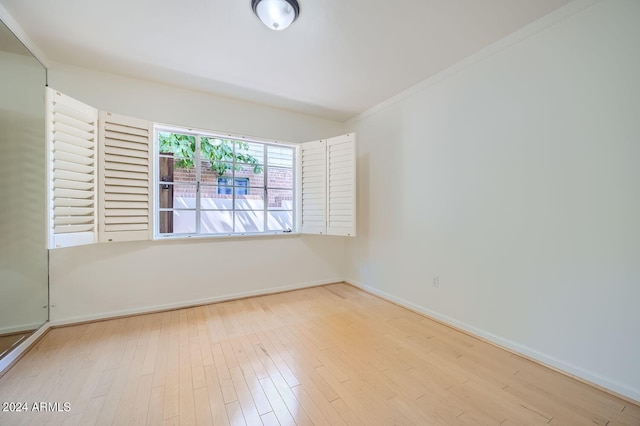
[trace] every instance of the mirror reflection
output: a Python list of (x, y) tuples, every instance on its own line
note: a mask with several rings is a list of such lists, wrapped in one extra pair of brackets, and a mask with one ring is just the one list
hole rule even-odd
[(46, 70), (1, 20), (0, 23), (0, 359), (48, 320), (48, 265), (46, 245), (46, 225), (45, 102)]

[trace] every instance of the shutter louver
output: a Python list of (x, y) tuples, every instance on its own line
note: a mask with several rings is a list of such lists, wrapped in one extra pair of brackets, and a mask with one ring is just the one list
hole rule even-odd
[(301, 210), (301, 232), (308, 234), (324, 234), (326, 231), (326, 140), (320, 140), (301, 144)]
[(97, 234), (97, 126), (98, 114), (96, 109), (47, 87), (47, 109), (48, 171), (50, 190), (48, 202), (49, 221), (48, 244), (49, 248), (56, 248), (95, 243)]
[(150, 123), (143, 120), (110, 113), (100, 112), (100, 192), (101, 196), (100, 215), (101, 224), (100, 231), (100, 242), (150, 240), (152, 231), (151, 196), (152, 187), (150, 137), (152, 133)]
[(355, 192), (356, 188), (355, 175), (355, 135), (351, 133), (333, 138), (327, 140), (327, 168), (328, 172), (327, 189), (327, 235), (355, 236)]

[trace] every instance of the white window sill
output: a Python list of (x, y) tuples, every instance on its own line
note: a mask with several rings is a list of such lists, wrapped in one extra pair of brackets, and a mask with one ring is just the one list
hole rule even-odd
[(246, 239), (269, 238), (278, 238), (304, 235), (300, 232), (274, 232), (272, 233), (256, 233), (234, 234), (214, 234), (192, 235), (170, 235), (154, 236), (153, 241), (175, 241), (198, 240), (205, 240), (209, 239), (214, 240), (227, 240)]

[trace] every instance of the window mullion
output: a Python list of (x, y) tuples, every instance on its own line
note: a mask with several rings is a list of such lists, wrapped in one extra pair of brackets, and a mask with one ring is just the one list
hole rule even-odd
[[(298, 232), (297, 226), (297, 222), (298, 214), (299, 209), (297, 208), (298, 204), (298, 196), (299, 196), (297, 188), (298, 183), (297, 162), (298, 158), (296, 154), (300, 148), (298, 145), (292, 153), (292, 167), (291, 171), (292, 175), (292, 203), (291, 207), (292, 211), (292, 215), (291, 230)], [(300, 184), (301, 187), (301, 181)]]
[(268, 183), (268, 166), (269, 162), (267, 145), (265, 144), (263, 147), (263, 172), (264, 186), (263, 195), (264, 199), (263, 206), (263, 232), (267, 232), (268, 230), (267, 226), (268, 222), (268, 206), (269, 202)]
[(231, 177), (232, 209), (232, 233), (236, 233), (236, 183), (235, 179), (236, 157), (236, 141), (232, 139), (232, 170)]
[(200, 147), (201, 143), (201, 136), (196, 134), (196, 147), (194, 155), (194, 159), (196, 163), (195, 168), (196, 166), (196, 213), (195, 217), (196, 223), (195, 230), (196, 228), (196, 234), (201, 234), (201, 166), (200, 155), (201, 151)]

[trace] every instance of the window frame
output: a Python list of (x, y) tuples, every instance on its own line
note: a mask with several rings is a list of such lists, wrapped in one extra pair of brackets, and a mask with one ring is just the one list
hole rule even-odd
[[(218, 176), (217, 179), (217, 191), (216, 191), (218, 195), (230, 195), (235, 192), (236, 195), (249, 195), (247, 191), (250, 189), (250, 182), (249, 178), (245, 177), (237, 177), (231, 178), (222, 176)], [(227, 184), (223, 185), (219, 184), (221, 179), (226, 179), (227, 181), (231, 179), (233, 180), (231, 185)], [(220, 190), (222, 188), (227, 188), (231, 190), (227, 193), (228, 192), (221, 193)], [(238, 192), (236, 189), (241, 189), (246, 192), (243, 194)], [(237, 182), (246, 182), (246, 185), (238, 185)]]
[[(301, 233), (299, 222), (300, 212), (299, 199), (300, 195), (298, 162), (299, 144), (287, 142), (207, 130), (157, 123), (153, 123), (153, 141), (152, 145), (153, 171), (152, 211), (153, 225), (152, 240), (167, 240), (197, 238), (228, 238), (297, 235)], [(264, 199), (262, 212), (264, 216), (264, 232), (236, 232), (206, 233), (200, 232), (199, 224), (202, 211), (200, 195), (201, 179), (201, 168), (200, 145), (201, 137), (228, 139), (233, 141), (262, 144), (264, 151), (264, 160), (262, 164), (264, 180)], [(160, 233), (160, 223), (159, 218), (161, 210), (159, 204), (160, 193), (159, 187), (162, 183), (159, 175), (160, 171), (159, 162), (160, 157), (159, 144), (159, 136), (160, 132), (167, 132), (190, 136), (194, 136), (196, 140), (196, 150), (194, 154), (194, 165), (196, 177), (196, 233), (178, 233), (168, 234)], [(292, 150), (292, 164), (291, 168), (292, 178), (292, 188), (268, 188), (268, 146), (286, 147)], [(291, 190), (293, 198), (291, 206), (292, 218), (292, 230), (267, 230), (267, 223), (269, 208), (268, 189), (279, 190)], [(228, 211), (234, 214), (246, 210), (236, 210), (234, 202), (234, 207)], [(235, 190), (231, 192), (235, 201)], [(234, 172), (231, 179), (237, 179)]]

